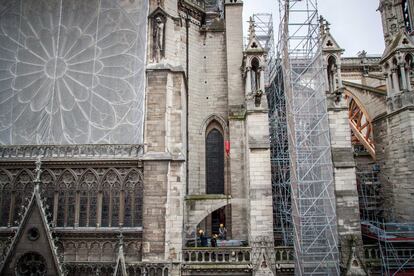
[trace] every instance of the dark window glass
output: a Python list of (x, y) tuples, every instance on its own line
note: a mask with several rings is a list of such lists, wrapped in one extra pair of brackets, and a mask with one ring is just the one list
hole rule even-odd
[(81, 186), (80, 194), (79, 219), (79, 225), (80, 227), (84, 227), (87, 226), (88, 221), (88, 203), (89, 205), (88, 198), (88, 185), (85, 183), (84, 182)]
[(111, 222), (111, 226), (113, 227), (117, 227), (119, 224), (119, 211), (120, 191), (120, 187), (118, 183), (112, 187), (112, 198), (111, 196), (112, 203)]
[(102, 193), (103, 194), (102, 201), (102, 211), (101, 215), (102, 217), (101, 226), (104, 227), (108, 227), (109, 225), (109, 218), (110, 200), (110, 193), (111, 193), (109, 185), (104, 185)]
[(1, 221), (0, 226), (8, 226), (9, 220), (10, 207), (11, 199), (11, 188), (10, 184), (6, 184), (3, 188), (1, 192), (1, 209), (2, 207)]
[(224, 140), (222, 134), (216, 129), (212, 129), (208, 134), (206, 140), (206, 194), (224, 194)]

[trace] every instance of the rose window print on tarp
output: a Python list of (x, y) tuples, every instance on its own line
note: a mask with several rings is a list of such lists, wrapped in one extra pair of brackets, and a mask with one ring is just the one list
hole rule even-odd
[(147, 0), (15, 0), (0, 0), (0, 144), (86, 144), (101, 143), (124, 144), (142, 143), (142, 137), (146, 35), (146, 22), (148, 7)]

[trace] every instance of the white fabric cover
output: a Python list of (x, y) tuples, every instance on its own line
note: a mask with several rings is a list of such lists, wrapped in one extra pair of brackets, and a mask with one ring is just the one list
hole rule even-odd
[(146, 24), (148, 9), (148, 0), (0, 0), (0, 144), (93, 144), (97, 143), (132, 144), (142, 142), (143, 108), (145, 77)]

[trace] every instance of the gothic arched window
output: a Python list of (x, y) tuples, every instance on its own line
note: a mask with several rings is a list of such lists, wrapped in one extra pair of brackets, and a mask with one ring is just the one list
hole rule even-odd
[(133, 227), (142, 226), (142, 205), (143, 201), (142, 199), (143, 189), (140, 175), (137, 170), (133, 170), (126, 176), (124, 185), (125, 199), (125, 206), (124, 227)]
[(9, 220), (11, 197), (11, 180), (7, 173), (1, 170), (0, 171), (0, 207), (2, 211), (0, 215), (0, 226), (8, 226)]
[(95, 227), (97, 224), (97, 199), (98, 183), (96, 182), (97, 183), (92, 183), (89, 187), (89, 192), (88, 201), (89, 199), (88, 205), (89, 207), (88, 212), (88, 218), (89, 218), (88, 222), (88, 226), (93, 227)]
[(216, 128), (212, 128), (208, 133), (206, 139), (206, 194), (224, 194), (224, 141), (222, 133)]
[(14, 211), (12, 221), (13, 225), (17, 225), (16, 224), (20, 218), (19, 213), (21, 213), (22, 209), (22, 207), (26, 204), (26, 200), (32, 195), (33, 189), (33, 185), (31, 176), (26, 170), (22, 170), (18, 175), (15, 180), (14, 187), (14, 206), (12, 207)]
[(120, 186), (120, 182), (117, 182), (113, 184), (111, 188), (111, 220), (110, 225), (113, 227), (119, 226), (120, 203), (120, 192), (121, 188)]
[(2, 211), (0, 219), (0, 226), (8, 226), (9, 222), (9, 217), (10, 211), (11, 205), (10, 207), (11, 199), (11, 184), (7, 183), (6, 183), (2, 186), (1, 195), (1, 204), (0, 206)]
[(57, 219), (57, 226), (62, 227), (69, 227), (74, 226), (75, 218), (75, 211), (76, 195), (75, 186), (76, 180), (73, 174), (69, 171), (65, 171), (60, 178), (58, 182), (59, 192), (58, 208)]
[(20, 217), (19, 218), (19, 213), (21, 212), (23, 204), (24, 190), (24, 186), (22, 183), (18, 182), (16, 182), (14, 188), (14, 194), (13, 192), (14, 197), (14, 201), (12, 223), (13, 225), (17, 226), (19, 222), (18, 221)]
[(65, 202), (66, 222), (65, 226), (68, 227), (74, 226), (75, 220), (75, 214), (76, 196), (75, 187), (72, 185), (70, 185), (65, 195)]
[(86, 227), (88, 224), (88, 193), (89, 189), (87, 184), (86, 183), (82, 183), (80, 184), (79, 195), (79, 205), (80, 203), (79, 210), (79, 227)]
[(109, 225), (109, 219), (110, 199), (110, 187), (109, 183), (104, 183), (102, 187), (102, 199), (101, 218), (101, 226), (104, 227), (108, 227)]
[(91, 171), (87, 171), (81, 178), (80, 182), (79, 197), (79, 204), (80, 202), (79, 211), (79, 226), (82, 227), (92, 226), (92, 227), (96, 226), (97, 191), (98, 180), (96, 175)]
[(53, 218), (54, 206), (54, 202), (55, 184), (55, 180), (50, 172), (46, 170), (42, 173), (41, 178), (41, 187), (40, 185), (42, 197), (46, 198), (46, 203), (48, 207), (48, 211), (52, 216)]
[(109, 170), (103, 178), (102, 201), (102, 221), (101, 225), (104, 227), (115, 227), (119, 226), (119, 214), (121, 185), (121, 181), (119, 175), (113, 170)]

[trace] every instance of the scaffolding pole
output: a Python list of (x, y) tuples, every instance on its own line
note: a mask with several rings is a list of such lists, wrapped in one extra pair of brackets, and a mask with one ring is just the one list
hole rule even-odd
[[(358, 170), (357, 174), (357, 180), (360, 208), (360, 213), (362, 225), (361, 229), (366, 241), (370, 242), (374, 241), (378, 243), (381, 261), (381, 275), (393, 276), (396, 275), (412, 275), (414, 272), (414, 223), (399, 223), (390, 221), (386, 221), (384, 206), (384, 191), (380, 179), (385, 179), (385, 176), (380, 177), (381, 173), (379, 166), (374, 165), (372, 170)], [(392, 215), (393, 211), (391, 206), (387, 206), (387, 213)]]
[(291, 213), (291, 198), (290, 175), (290, 161), (286, 114), (286, 103), (283, 82), (283, 73), (279, 58), (274, 67), (274, 71), (270, 72), (273, 76), (270, 86), (266, 88), (269, 107), (270, 139), (272, 179), (273, 199), (274, 232), (275, 242), (276, 245), (293, 246), (293, 229)]
[(340, 275), (336, 212), (333, 176), (333, 167), (331, 157), (328, 116), (326, 102), (323, 65), (320, 45), (317, 6), (317, 0), (279, 0), (281, 18), (279, 48), (279, 53), (282, 59), (283, 83), (286, 102), (286, 116), (289, 147), (290, 165), (290, 183), (292, 212), (293, 236), (295, 251), (295, 275)]
[(270, 13), (253, 13), (253, 19), (255, 23), (256, 37), (259, 41), (262, 47), (266, 50), (267, 54), (267, 65), (265, 75), (265, 85), (268, 86), (270, 85), (270, 74), (274, 69), (275, 59), (274, 61), (275, 55), (274, 38), (273, 19), (273, 15)]
[(283, 86), (283, 74), (280, 59), (276, 58), (275, 51), (273, 20), (273, 15), (270, 13), (255, 13), (253, 17), (256, 29), (256, 36), (262, 46), (266, 49), (267, 53), (266, 62), (267, 62), (266, 75), (266, 91), (269, 107), (269, 116), (271, 147), (271, 158), (272, 178), (273, 200), (274, 232), (276, 245), (292, 246), (293, 229), (291, 221), (290, 182), (289, 159), (286, 118), (286, 104)]

